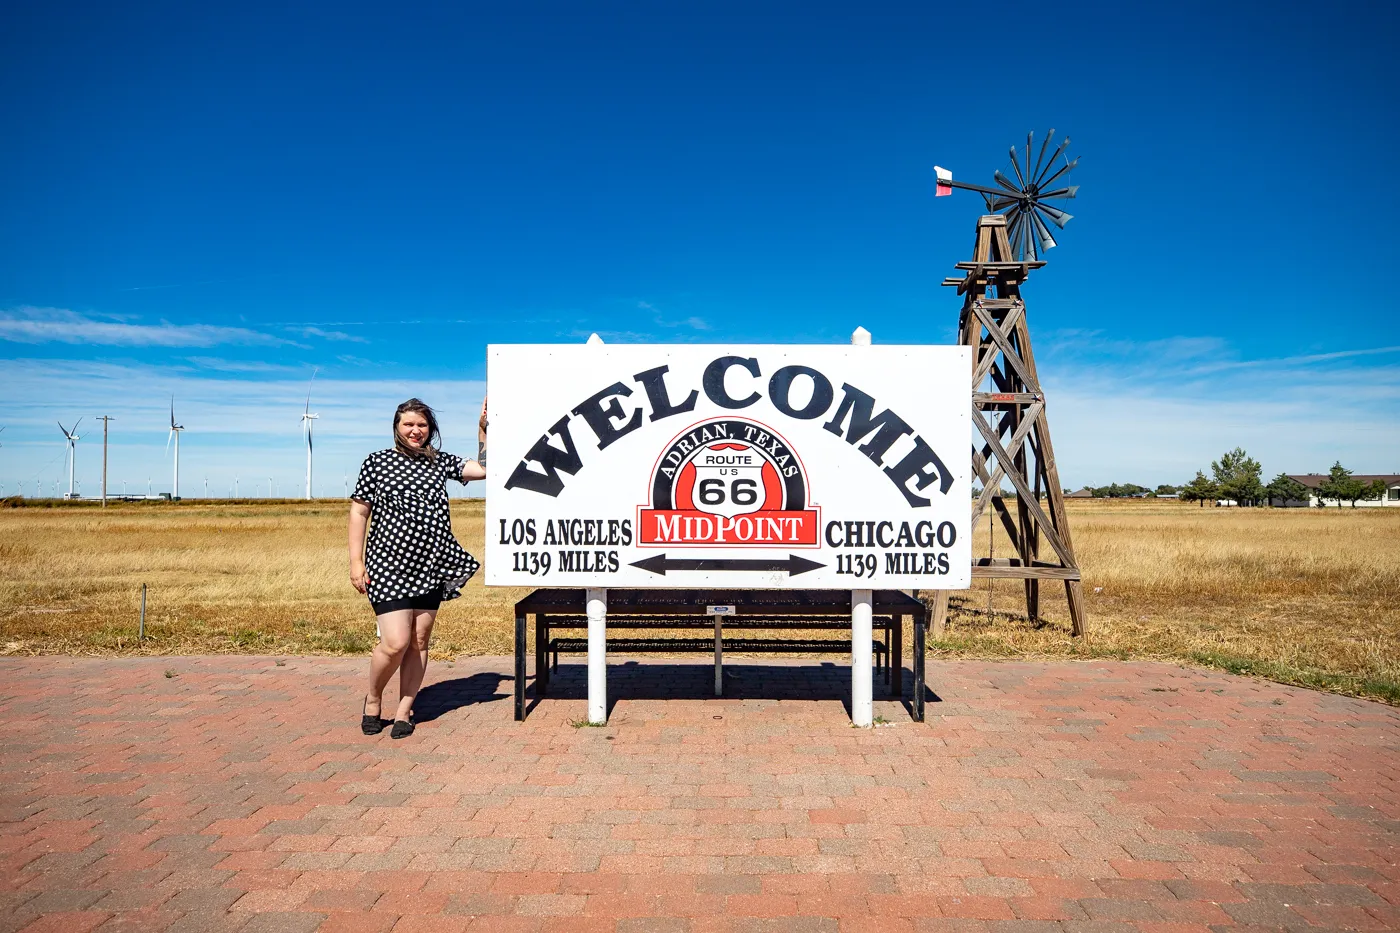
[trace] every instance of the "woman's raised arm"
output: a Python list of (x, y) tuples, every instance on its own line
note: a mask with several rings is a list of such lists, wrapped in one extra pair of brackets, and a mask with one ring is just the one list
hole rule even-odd
[(487, 409), (487, 401), (484, 397), (479, 422), (479, 446), (478, 457), (474, 460), (469, 460), (464, 463), (462, 474), (462, 482), (486, 479), (487, 433), (488, 418)]

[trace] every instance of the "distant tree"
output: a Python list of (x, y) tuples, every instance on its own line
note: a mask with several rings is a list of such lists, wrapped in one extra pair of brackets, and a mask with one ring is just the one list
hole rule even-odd
[(1155, 490), (1155, 494), (1159, 496), (1176, 494), (1180, 491), (1179, 487), (1168, 484), (1159, 484)]
[(1214, 479), (1222, 497), (1232, 499), (1240, 505), (1257, 504), (1264, 494), (1264, 489), (1260, 479), (1262, 468), (1258, 461), (1253, 460), (1242, 448), (1238, 447), (1221, 455), (1220, 460), (1212, 462), (1211, 467)]
[(1190, 482), (1180, 488), (1180, 497), (1185, 501), (1198, 501), (1202, 508), (1207, 500), (1214, 501), (1220, 497), (1219, 486), (1212, 480), (1206, 477), (1203, 472), (1197, 471), (1195, 478)]
[[(1384, 499), (1388, 491), (1388, 487), (1384, 481), (1377, 479), (1366, 485), (1364, 493), (1360, 498), (1367, 501)], [(1356, 505), (1353, 501), (1353, 507)]]
[(1309, 488), (1281, 472), (1264, 488), (1268, 504), (1272, 505), (1274, 499), (1279, 499), (1282, 506), (1291, 500), (1307, 502), (1310, 495)]
[(1092, 488), (1094, 496), (1100, 498), (1126, 498), (1149, 492), (1148, 488), (1129, 483), (1125, 484), (1112, 483), (1108, 486)]
[(1354, 478), (1351, 471), (1343, 467), (1338, 460), (1329, 471), (1328, 478), (1319, 485), (1318, 490), (1320, 504), (1326, 504), (1321, 500), (1332, 499), (1337, 501), (1339, 508), (1343, 501), (1351, 501), (1353, 509), (1358, 499), (1369, 498), (1366, 493), (1368, 485)]

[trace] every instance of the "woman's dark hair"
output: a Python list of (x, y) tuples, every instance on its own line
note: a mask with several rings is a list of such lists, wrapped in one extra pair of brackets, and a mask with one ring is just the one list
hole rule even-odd
[[(397, 406), (393, 421), (392, 431), (395, 449), (409, 457), (423, 457), (434, 460), (437, 454), (437, 445), (440, 440), (439, 428), (435, 413), (431, 407), (417, 398), (411, 398)], [(428, 427), (428, 436), (422, 448), (414, 449), (403, 441), (398, 432), (399, 423), (403, 415), (409, 412), (418, 413), (426, 420)]]

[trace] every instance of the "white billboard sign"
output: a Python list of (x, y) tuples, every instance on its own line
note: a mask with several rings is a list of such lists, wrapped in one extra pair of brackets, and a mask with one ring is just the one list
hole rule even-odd
[(956, 346), (596, 345), (493, 345), (488, 348), (490, 439), (487, 486), (486, 584), (573, 587), (890, 588), (964, 589), (970, 585), (970, 350)]

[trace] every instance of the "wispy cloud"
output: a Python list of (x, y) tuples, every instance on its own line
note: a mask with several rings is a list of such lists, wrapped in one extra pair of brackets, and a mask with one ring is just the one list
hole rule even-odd
[(654, 323), (658, 326), (669, 329), (682, 328), (698, 331), (708, 331), (712, 329), (711, 325), (701, 317), (693, 315), (678, 319), (670, 317), (654, 304), (644, 301), (638, 301), (637, 308), (652, 313)]
[(1325, 471), (1335, 459), (1360, 472), (1400, 471), (1400, 435), (1378, 419), (1378, 413), (1400, 409), (1400, 366), (1383, 359), (1400, 351), (1397, 347), (1360, 348), (1245, 360), (1227, 340), (1185, 337), (1137, 342), (1058, 331), (1036, 349), (1064, 485), (1103, 484), (1112, 481), (1183, 482), (1230, 447), (1243, 446), (1262, 461), (1267, 474)]
[(324, 340), (363, 343), (370, 342), (365, 338), (338, 331), (330, 331), (316, 326), (304, 326), (295, 331), (308, 338), (319, 338)]
[(47, 343), (139, 347), (210, 347), (223, 344), (260, 345), (285, 345), (293, 342), (246, 328), (203, 324), (140, 324), (121, 319), (92, 317), (67, 309), (24, 306), (0, 312), (0, 340), (31, 344)]
[(228, 373), (259, 374), (289, 374), (305, 372), (305, 366), (281, 364), (258, 360), (232, 360), (215, 357), (201, 356), (185, 357), (189, 362), (202, 369)]

